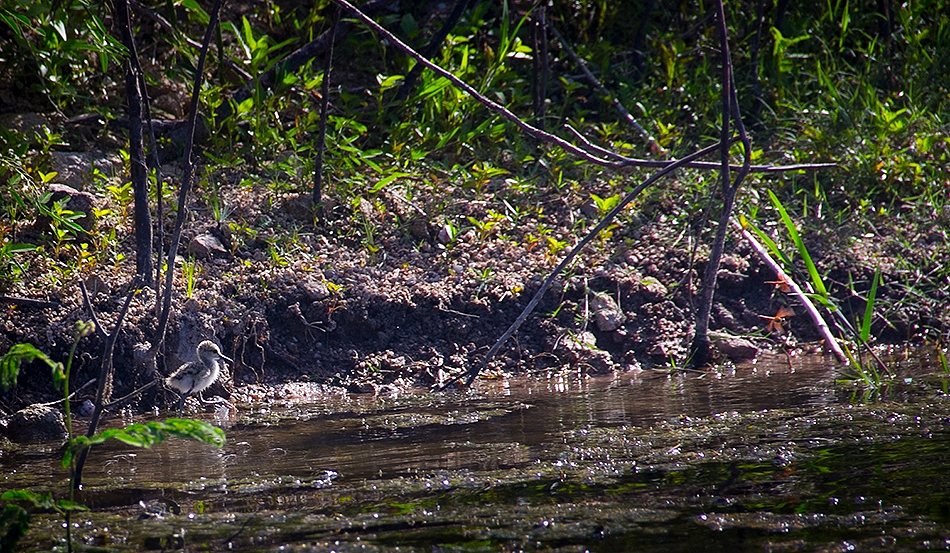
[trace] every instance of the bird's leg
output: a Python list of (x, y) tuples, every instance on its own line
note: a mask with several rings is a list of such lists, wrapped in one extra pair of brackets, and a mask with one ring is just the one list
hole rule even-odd
[(179, 394), (180, 399), (176, 409), (179, 413), (179, 417), (183, 412), (183, 410), (188, 394), (186, 393), (182, 393), (184, 394)]

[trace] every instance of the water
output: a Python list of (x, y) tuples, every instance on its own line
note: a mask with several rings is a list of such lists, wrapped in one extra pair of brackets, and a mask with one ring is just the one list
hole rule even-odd
[[(259, 406), (241, 406), (238, 414), (216, 421), (227, 430), (228, 442), (222, 450), (191, 442), (169, 441), (147, 451), (112, 444), (92, 450), (80, 499), (94, 510), (74, 517), (74, 541), (83, 546), (126, 551), (170, 549), (293, 551), (484, 551), (537, 550), (574, 551), (897, 550), (950, 549), (950, 402), (941, 390), (947, 383), (925, 359), (911, 358), (898, 365), (902, 378), (871, 403), (855, 403), (855, 388), (834, 382), (841, 374), (817, 356), (788, 360), (782, 357), (755, 366), (701, 373), (645, 373), (598, 379), (564, 376), (555, 379), (482, 382), (474, 394), (411, 394), (386, 398), (332, 395)], [(2, 489), (20, 487), (61, 492), (65, 489), (55, 453), (36, 451), (0, 458)], [(64, 548), (60, 517), (38, 514), (23, 543), (28, 551)]]

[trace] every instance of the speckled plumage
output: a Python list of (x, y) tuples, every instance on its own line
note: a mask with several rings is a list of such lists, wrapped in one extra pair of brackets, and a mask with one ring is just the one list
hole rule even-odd
[(166, 386), (182, 395), (182, 403), (189, 394), (199, 393), (209, 387), (218, 379), (222, 365), (221, 360), (233, 363), (232, 359), (224, 355), (216, 344), (210, 341), (202, 341), (197, 347), (197, 361), (186, 363), (165, 379)]

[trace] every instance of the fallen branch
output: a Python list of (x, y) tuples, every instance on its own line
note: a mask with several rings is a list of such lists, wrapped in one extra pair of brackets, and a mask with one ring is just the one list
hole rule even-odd
[(777, 274), (777, 280), (787, 283), (791, 291), (790, 295), (797, 297), (808, 314), (814, 326), (822, 336), (830, 349), (840, 363), (847, 365), (849, 360), (838, 344), (829, 327), (809, 297), (804, 291), (783, 269), (769, 254), (759, 241), (734, 218), (731, 221), (732, 226), (738, 230), (764, 263)]
[[(656, 172), (624, 196), (622, 200), (592, 229), (581, 240), (550, 273), (518, 317), (495, 343), (479, 364), (468, 371), (465, 385), (471, 385), (479, 373), (497, 353), (504, 344), (524, 322), (533, 311), (555, 279), (580, 252), (604, 230), (623, 209), (645, 189), (663, 177), (679, 168), (686, 166), (691, 161), (715, 151), (721, 146), (717, 143), (695, 152), (679, 160)], [(443, 389), (462, 376), (458, 375), (442, 386)]]
[(14, 296), (0, 295), (0, 303), (5, 304), (19, 305), (23, 306), (39, 308), (53, 308), (58, 307), (62, 304), (55, 302)]

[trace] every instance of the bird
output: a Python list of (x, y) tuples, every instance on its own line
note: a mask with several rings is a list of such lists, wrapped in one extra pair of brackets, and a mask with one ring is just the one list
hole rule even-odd
[(180, 400), (177, 409), (181, 410), (188, 396), (192, 394), (198, 394), (213, 384), (218, 378), (223, 364), (222, 360), (234, 363), (232, 359), (223, 354), (217, 344), (209, 340), (205, 340), (198, 344), (196, 349), (197, 361), (188, 362), (183, 364), (179, 368), (166, 378), (164, 382), (167, 387), (179, 394)]

